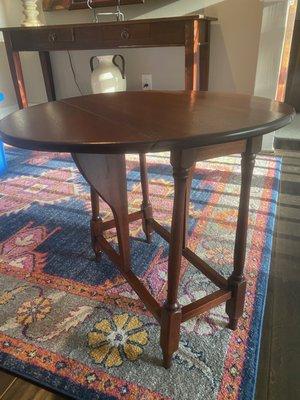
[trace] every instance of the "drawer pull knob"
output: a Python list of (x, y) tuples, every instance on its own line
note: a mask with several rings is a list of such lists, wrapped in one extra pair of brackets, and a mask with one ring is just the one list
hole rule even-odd
[(121, 38), (124, 40), (126, 40), (130, 38), (130, 34), (128, 30), (124, 29), (121, 33)]
[(55, 42), (57, 40), (57, 36), (56, 33), (50, 33), (49, 36), (49, 41), (51, 42)]

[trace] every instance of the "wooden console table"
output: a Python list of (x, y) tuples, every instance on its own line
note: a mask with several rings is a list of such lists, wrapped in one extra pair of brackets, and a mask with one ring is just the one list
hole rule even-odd
[(49, 52), (63, 50), (76, 50), (122, 48), (185, 46), (185, 81), (187, 90), (207, 90), (208, 86), (210, 34), (210, 22), (216, 19), (197, 15), (180, 17), (153, 19), (133, 20), (122, 22), (117, 22), (63, 25), (36, 27), (16, 27), (0, 29), (3, 33), (11, 73), (19, 106), (21, 108), (27, 107), (28, 103), (19, 52), (24, 51), (38, 51), (40, 58), (47, 95), (49, 102), (56, 99), (54, 83)]

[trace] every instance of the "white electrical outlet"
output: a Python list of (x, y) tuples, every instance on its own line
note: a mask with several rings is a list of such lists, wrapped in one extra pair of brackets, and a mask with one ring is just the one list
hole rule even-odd
[(142, 90), (152, 90), (152, 74), (142, 74)]

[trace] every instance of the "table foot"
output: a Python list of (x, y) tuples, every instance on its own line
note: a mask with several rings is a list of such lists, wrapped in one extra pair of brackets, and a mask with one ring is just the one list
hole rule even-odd
[(145, 234), (146, 240), (147, 243), (150, 244), (152, 243), (152, 235), (153, 233), (147, 225), (142, 222), (143, 226), (143, 230)]
[(231, 330), (235, 331), (237, 328), (238, 323), (238, 319), (232, 318), (229, 319), (228, 328)]
[(172, 355), (163, 354), (163, 367), (166, 369), (170, 369), (172, 365)]
[(145, 205), (142, 205), (141, 209), (142, 211), (142, 227), (144, 234), (145, 234), (147, 243), (150, 244), (152, 241), (153, 229), (152, 225), (150, 221), (151, 221), (153, 217), (152, 207), (149, 203)]
[(102, 258), (102, 252), (98, 252), (100, 253), (95, 253), (95, 260), (96, 262), (100, 262)]
[(162, 350), (163, 356), (163, 366), (167, 369), (171, 367), (173, 354), (177, 351), (179, 346), (180, 332), (180, 326), (182, 318), (182, 314), (181, 309), (178, 303), (176, 304), (174, 309), (170, 308), (167, 303), (166, 303), (162, 310), (161, 321), (161, 331), (160, 342)]
[(235, 282), (229, 277), (229, 287), (231, 287), (232, 293), (232, 298), (226, 302), (226, 312), (229, 317), (229, 323), (228, 325), (229, 329), (236, 330), (239, 318), (243, 315), (244, 304), (246, 291), (246, 281), (244, 280), (240, 282)]
[(97, 255), (98, 254), (100, 250), (98, 245), (97, 242), (97, 238), (104, 233), (102, 228), (103, 224), (102, 219), (99, 218), (98, 220), (93, 220), (93, 218), (90, 222), (91, 241), (91, 242), (95, 255)]

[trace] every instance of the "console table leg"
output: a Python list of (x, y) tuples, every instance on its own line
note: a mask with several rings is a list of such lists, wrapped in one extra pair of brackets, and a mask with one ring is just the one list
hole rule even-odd
[(251, 183), (255, 161), (255, 155), (251, 149), (251, 140), (248, 141), (246, 151), (242, 154), (241, 171), (241, 187), (239, 209), (234, 254), (234, 269), (232, 275), (229, 277), (228, 282), (229, 287), (232, 291), (232, 298), (226, 302), (226, 311), (229, 317), (229, 328), (233, 330), (237, 329), (238, 320), (242, 315), (244, 307), (244, 303), (246, 290), (246, 282), (244, 276), (244, 266), (246, 253), (248, 218)]
[(22, 68), (19, 52), (13, 49), (12, 40), (10, 33), (8, 31), (4, 31), (3, 33), (9, 65), (16, 96), (18, 103), (20, 109), (28, 107), (28, 103)]
[(147, 242), (151, 244), (151, 237), (153, 230), (151, 224), (151, 220), (153, 216), (152, 206), (149, 199), (149, 188), (147, 172), (147, 163), (145, 154), (139, 154), (140, 165), (141, 183), (143, 200), (141, 208), (143, 213), (143, 217), (142, 222), (143, 226), (143, 230), (146, 236)]
[(171, 163), (173, 167), (174, 185), (174, 199), (170, 242), (168, 268), (168, 287), (167, 300), (163, 306), (161, 320), (161, 337), (160, 342), (163, 353), (164, 367), (167, 368), (171, 367), (172, 355), (177, 350), (179, 345), (180, 327), (182, 316), (181, 308), (177, 300), (182, 254), (184, 236), (185, 222), (186, 204), (185, 202), (189, 177), (191, 169), (190, 162), (186, 165), (185, 160), (181, 151), (176, 151), (171, 154)]
[(40, 51), (39, 54), (42, 71), (44, 80), (47, 97), (48, 101), (55, 101), (56, 99), (55, 89), (53, 76), (50, 55), (48, 51)]

